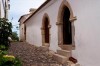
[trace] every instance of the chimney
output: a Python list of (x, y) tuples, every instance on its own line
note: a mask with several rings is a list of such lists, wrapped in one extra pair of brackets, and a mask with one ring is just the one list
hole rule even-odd
[(35, 12), (36, 9), (34, 8), (30, 8), (29, 12), (31, 13)]

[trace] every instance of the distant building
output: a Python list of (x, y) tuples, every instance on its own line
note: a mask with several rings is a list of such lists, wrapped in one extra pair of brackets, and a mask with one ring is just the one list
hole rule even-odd
[(8, 19), (8, 11), (10, 8), (10, 3), (9, 5), (10, 0), (0, 0), (0, 18), (4, 18)]
[(19, 25), (19, 29), (20, 31), (19, 40), (21, 41), (25, 41), (26, 39), (26, 32), (25, 34), (26, 30), (26, 25), (25, 27), (24, 21), (37, 9), (32, 8), (28, 11), (31, 13), (23, 15), (22, 15), (18, 21), (19, 23), (20, 21)]
[[(26, 40), (29, 44), (34, 44), (32, 45), (47, 47), (51, 50), (55, 52), (57, 53), (53, 55), (56, 60), (60, 63), (65, 64), (63, 63), (71, 64), (66, 66), (99, 66), (100, 64), (100, 28), (100, 0), (46, 0), (33, 14), (26, 19), (23, 23), (25, 26), (25, 30), (24, 32)], [(23, 35), (22, 33), (21, 35)], [(71, 61), (73, 62), (70, 62)]]

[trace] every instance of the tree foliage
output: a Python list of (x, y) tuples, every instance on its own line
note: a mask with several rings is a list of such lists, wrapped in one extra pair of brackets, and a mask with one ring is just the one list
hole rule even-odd
[(12, 28), (11, 30), (12, 26), (12, 23), (10, 22), (8, 22), (8, 20), (4, 18), (0, 18), (0, 45), (5, 45), (7, 48), (9, 46), (9, 42), (8, 38), (12, 33)]
[(14, 40), (18, 41), (19, 40), (17, 32), (12, 32), (12, 37), (11, 35), (12, 40)]

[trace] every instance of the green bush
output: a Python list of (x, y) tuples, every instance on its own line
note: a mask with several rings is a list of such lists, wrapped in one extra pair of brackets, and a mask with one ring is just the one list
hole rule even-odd
[(0, 50), (0, 56), (2, 56), (8, 54), (8, 53), (9, 52), (5, 51)]
[(14, 65), (17, 66), (22, 66), (22, 63), (19, 58), (16, 57), (14, 61)]
[(17, 58), (11, 55), (6, 55), (9, 53), (7, 51), (9, 47), (10, 43), (8, 39), (8, 37), (12, 35), (12, 29), (11, 31), (12, 26), (11, 22), (8, 22), (8, 20), (4, 18), (0, 18), (0, 66), (22, 66), (21, 61)]
[(0, 50), (0, 66), (22, 66), (22, 64), (20, 60), (21, 59), (17, 59), (19, 58), (12, 56), (14, 55), (7, 55), (8, 53), (8, 51), (6, 51)]
[(8, 48), (4, 45), (0, 45), (0, 50), (7, 50)]
[[(11, 30), (12, 26), (12, 23), (10, 22), (8, 22), (8, 20), (4, 18), (0, 18), (0, 45), (6, 45), (4, 46), (9, 47), (9, 42), (8, 38), (12, 33), (12, 28)], [(6, 49), (7, 49), (7, 48), (6, 47)]]
[(11, 55), (2, 55), (0, 59), (0, 66), (22, 66), (22, 65), (21, 61), (17, 58)]
[(12, 32), (12, 33), (11, 37), (13, 41), (19, 41), (19, 38), (17, 32)]

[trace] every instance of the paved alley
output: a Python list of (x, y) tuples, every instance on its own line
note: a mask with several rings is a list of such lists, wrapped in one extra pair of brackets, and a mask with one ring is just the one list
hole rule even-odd
[(13, 55), (19, 58), (20, 58), (20, 59), (22, 62), (23, 66), (62, 66), (60, 65), (55, 61), (53, 60), (52, 56), (49, 55), (49, 50), (45, 48), (44, 50), (42, 47), (36, 47), (33, 45), (28, 44), (24, 42), (13, 42), (11, 45), (10, 49), (9, 50), (9, 54)]

